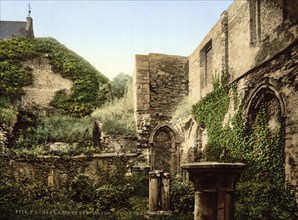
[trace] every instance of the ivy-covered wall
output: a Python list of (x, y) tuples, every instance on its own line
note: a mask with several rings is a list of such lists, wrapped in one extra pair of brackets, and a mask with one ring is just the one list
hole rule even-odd
[(92, 157), (55, 157), (17, 158), (2, 156), (0, 158), (0, 219), (27, 219), (36, 218), (50, 219), (54, 218), (61, 219), (79, 219), (83, 218), (94, 219), (142, 219), (146, 210), (148, 191), (148, 177), (147, 172), (139, 171), (133, 175), (127, 175), (128, 171), (134, 166), (133, 162), (136, 155), (99, 155)]
[[(235, 219), (296, 219), (298, 215), (297, 208), (298, 182), (298, 116), (297, 112), (298, 98), (297, 76), (298, 72), (297, 58), (297, 16), (285, 17), (288, 9), (276, 1), (265, 1), (260, 4), (259, 25), (266, 26), (263, 30), (256, 30), (254, 4), (258, 1), (236, 1), (221, 16), (221, 18), (191, 55), (189, 59), (189, 89), (190, 93), (186, 104), (191, 106), (196, 101), (191, 116), (179, 120), (173, 119), (182, 132), (181, 157), (181, 163), (206, 160), (210, 161), (241, 162), (246, 163), (246, 169), (238, 183), (235, 203), (236, 213)], [(275, 20), (269, 19), (269, 14), (276, 14)], [(189, 109), (178, 106), (176, 112)], [(206, 71), (212, 68), (212, 74), (205, 76)]]
[[(246, 164), (246, 168), (237, 185), (236, 204), (236, 219), (296, 219), (298, 215), (298, 208), (296, 200), (298, 190), (297, 186), (298, 172), (298, 159), (297, 154), (298, 146), (297, 139), (298, 131), (297, 127), (298, 121), (297, 109), (298, 101), (297, 79), (298, 69), (296, 63), (298, 59), (298, 40), (275, 56), (244, 74), (242, 77), (230, 83), (226, 80), (229, 75), (225, 72), (219, 77), (215, 77), (213, 81), (213, 91), (200, 100), (193, 108), (193, 115), (196, 122), (189, 128), (190, 133), (192, 128), (198, 132), (195, 138), (194, 160), (222, 161), (227, 162), (242, 162)], [(202, 144), (202, 130), (206, 131), (208, 138), (206, 145)], [(184, 146), (184, 152), (190, 146)]]
[[(99, 91), (100, 86), (107, 83), (108, 79), (94, 68), (86, 61), (68, 49), (53, 38), (38, 38), (12, 37), (0, 41), (0, 94), (1, 106), (5, 107), (5, 103), (16, 104), (25, 93), (22, 87), (32, 85), (33, 81), (32, 70), (32, 66), (28, 65), (23, 65), (25, 61), (31, 60), (37, 58), (46, 56), (53, 72), (58, 74), (67, 79), (73, 81), (73, 85), (70, 92), (63, 90), (58, 91), (50, 104), (54, 109), (60, 113), (81, 117), (90, 114), (96, 107), (101, 105), (106, 99), (105, 94)], [(5, 117), (1, 116), (0, 120), (5, 120)]]
[[(92, 126), (92, 120), (83, 117), (89, 116), (96, 108), (101, 106), (110, 99), (110, 90), (106, 91), (108, 79), (81, 57), (68, 49), (53, 38), (39, 38), (11, 37), (0, 41), (0, 147), (13, 147), (32, 148), (38, 145), (53, 141), (76, 142), (90, 142), (91, 136), (89, 131)], [(77, 130), (80, 130), (81, 135), (72, 133)], [(72, 137), (68, 140), (67, 130)], [(68, 125), (69, 130), (64, 128)], [(68, 120), (63, 122), (63, 118)]]

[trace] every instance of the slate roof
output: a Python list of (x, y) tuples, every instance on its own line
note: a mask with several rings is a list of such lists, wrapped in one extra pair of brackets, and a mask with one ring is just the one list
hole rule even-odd
[(33, 28), (33, 24), (32, 19), (31, 17), (27, 17), (27, 21), (0, 21), (0, 39), (2, 39), (14, 36), (19, 36), (34, 37)]
[(19, 35), (26, 36), (26, 22), (20, 21), (0, 21), (0, 39), (6, 38), (8, 37), (15, 36)]

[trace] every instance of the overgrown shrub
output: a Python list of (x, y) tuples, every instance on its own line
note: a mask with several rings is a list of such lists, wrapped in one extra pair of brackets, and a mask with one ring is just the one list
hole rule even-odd
[(194, 190), (191, 183), (186, 181), (182, 182), (182, 181), (178, 179), (174, 179), (171, 183), (170, 191), (170, 195), (171, 209), (174, 215), (190, 215), (193, 219), (194, 203)]
[(121, 73), (119, 73), (111, 82), (111, 96), (115, 99), (119, 99), (125, 96), (128, 92), (128, 90), (132, 83), (132, 77), (127, 74)]
[(91, 118), (87, 117), (83, 118), (76, 118), (68, 116), (56, 115), (52, 115), (47, 117), (41, 117), (43, 124), (37, 129), (42, 130), (46, 133), (47, 142), (64, 142), (71, 143), (78, 142), (83, 143), (92, 140), (92, 122)]
[(3, 124), (4, 124), (9, 127), (12, 127), (16, 121), (17, 117), (17, 109), (12, 105), (11, 105), (10, 101), (5, 98), (1, 98), (0, 96), (0, 125)]
[(29, 109), (19, 108), (16, 122), (13, 128), (12, 136), (9, 139), (9, 143), (7, 144), (11, 147), (16, 148), (24, 147), (29, 149), (39, 144), (39, 143), (43, 138), (43, 134), (38, 133), (37, 128), (37, 126), (41, 124), (40, 117), (40, 113), (35, 109)]
[(71, 199), (75, 201), (76, 202), (82, 202), (89, 203), (93, 201), (95, 193), (94, 181), (88, 176), (83, 174), (78, 174), (80, 175), (75, 176), (73, 180), (70, 183), (69, 191)]
[(96, 205), (97, 210), (101, 211), (110, 212), (114, 212), (124, 210), (128, 210), (132, 207), (130, 207), (129, 198), (133, 190), (133, 188), (129, 185), (120, 185), (122, 186), (116, 185), (103, 185), (96, 189), (95, 197)]
[(297, 209), (297, 205), (294, 198), (295, 197), (294, 193), (291, 193), (291, 188), (284, 184), (280, 185), (280, 182), (260, 181), (255, 179), (248, 181), (240, 181), (237, 185), (235, 209), (235, 218), (240, 220), (245, 219), (260, 219), (264, 220), (279, 219), (289, 220), (293, 219), (297, 219), (298, 214)]

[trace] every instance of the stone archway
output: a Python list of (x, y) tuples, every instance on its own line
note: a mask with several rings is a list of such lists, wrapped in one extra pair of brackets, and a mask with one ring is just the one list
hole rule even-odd
[(269, 122), (268, 126), (272, 132), (276, 132), (279, 127), (284, 123), (285, 112), (285, 108), (283, 100), (279, 93), (272, 85), (268, 84), (261, 84), (255, 89), (248, 100), (245, 113), (247, 118), (248, 126), (251, 126), (250, 127), (254, 124), (256, 117), (257, 113), (259, 112), (260, 108), (264, 107), (269, 117)]
[[(279, 92), (270, 84), (265, 83), (258, 86), (251, 94), (245, 107), (246, 107), (245, 112), (247, 120), (247, 125), (250, 130), (255, 124), (257, 115), (259, 111), (263, 108), (267, 116), (267, 127), (270, 129), (271, 133), (277, 135), (280, 131), (284, 135), (286, 135), (286, 118), (285, 105), (283, 100)], [(286, 144), (287, 138), (285, 137), (281, 146), (283, 153), (284, 167), (283, 167), (287, 180), (291, 179), (290, 178), (291, 169), (289, 165), (290, 157), (289, 149), (286, 148)]]
[(157, 126), (153, 131), (150, 136), (149, 140), (150, 144), (150, 162), (151, 170), (163, 170), (164, 172), (168, 172), (173, 175), (179, 173), (180, 173), (180, 150), (179, 152), (180, 144), (180, 140), (177, 134), (174, 130), (170, 125), (164, 124), (166, 125)]

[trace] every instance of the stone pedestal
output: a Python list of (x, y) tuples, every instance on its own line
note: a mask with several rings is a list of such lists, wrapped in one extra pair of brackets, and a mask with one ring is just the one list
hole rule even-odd
[(195, 201), (194, 220), (230, 220), (234, 219), (234, 199), (235, 181), (242, 171), (245, 165), (241, 163), (227, 163), (205, 162), (200, 162), (196, 163), (191, 163), (182, 165), (182, 169), (188, 170), (190, 180), (193, 182), (195, 190)]

